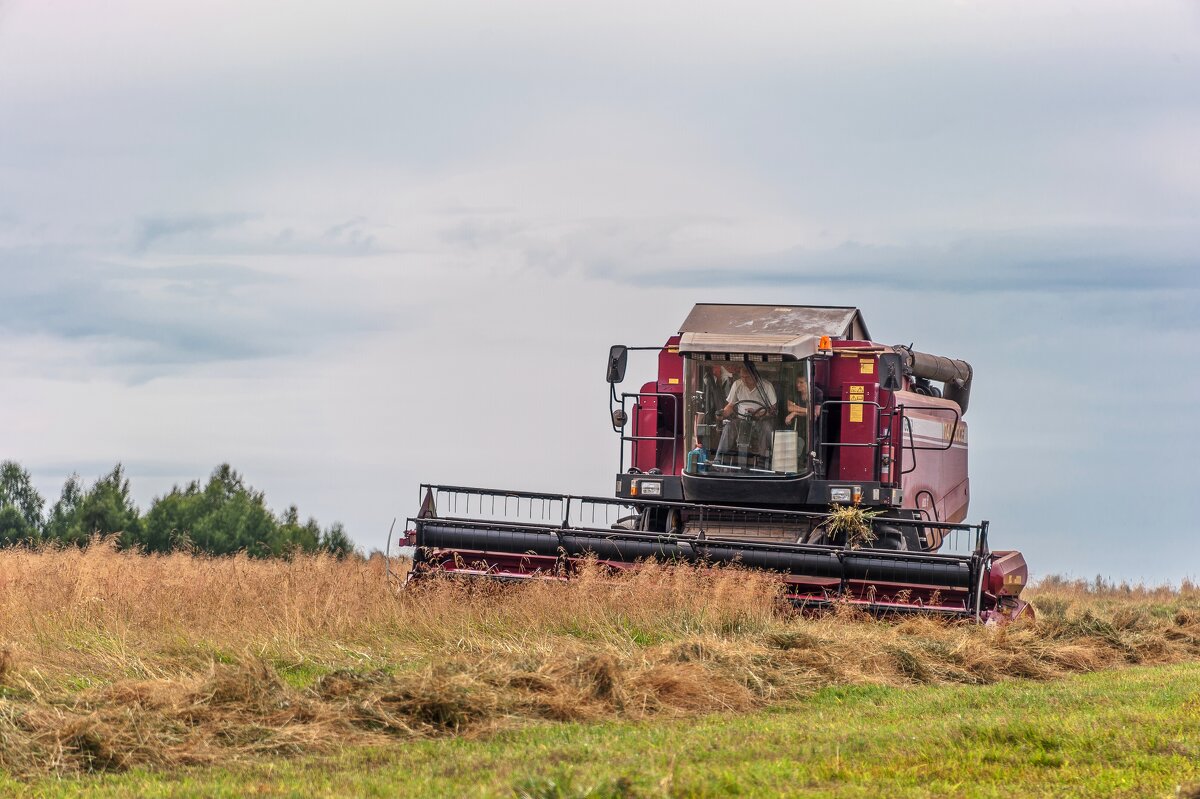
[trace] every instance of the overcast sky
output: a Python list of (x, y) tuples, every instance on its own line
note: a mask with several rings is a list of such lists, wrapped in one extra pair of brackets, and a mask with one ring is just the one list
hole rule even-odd
[[(420, 481), (607, 494), (617, 463), (601, 366), (609, 344), (659, 345), (699, 301), (858, 305), (877, 340), (964, 359), (976, 367), (971, 409), (972, 520), (990, 519), (994, 547), (1022, 549), (1035, 572), (1158, 582), (1200, 576), (1196, 463), (1200, 450), (1200, 5), (1195, 2), (810, 2), (790, 3), (336, 2), (0, 2), (0, 365), (4, 380), (2, 456), (22, 463), (51, 503), (71, 471), (91, 480), (122, 461), (140, 505), (229, 461), (279, 510), (293, 503), (325, 524), (339, 519), (364, 549), (382, 548), (391, 519), (415, 513)], [(630, 386), (652, 376), (650, 358), (632, 363)]]

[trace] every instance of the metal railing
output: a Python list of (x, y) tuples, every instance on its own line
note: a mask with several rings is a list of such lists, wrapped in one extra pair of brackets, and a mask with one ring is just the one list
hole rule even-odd
[[(972, 525), (881, 517), (888, 525), (936, 528), (947, 538), (963, 536), (971, 545), (958, 552), (924, 552), (804, 543), (800, 537), (769, 539), (749, 534), (768, 526), (775, 532), (811, 530), (830, 516), (823, 513), (693, 504), (663, 500), (625, 500), (578, 495), (422, 484), (422, 514), (407, 521), (418, 534), (425, 524), (442, 529), (475, 530), (500, 544), (511, 536), (549, 536), (553, 545), (587, 548), (610, 542), (656, 547), (653, 551), (697, 554), (711, 552), (740, 553), (734, 559), (781, 564), (815, 556), (825, 564), (831, 556), (840, 564), (862, 563), (893, 564), (888, 568), (969, 569), (969, 583), (964, 585), (963, 610), (979, 618), (983, 605), (983, 588), (991, 557), (988, 547), (988, 522)], [(839, 596), (847, 590), (845, 564)], [(672, 517), (679, 523), (678, 529), (672, 529)]]
[(901, 451), (910, 453), (911, 465), (900, 473), (906, 475), (916, 469), (917, 451), (932, 451), (936, 452), (949, 450), (955, 442), (961, 417), (960, 411), (950, 408), (920, 406), (920, 410), (924, 412), (941, 413), (953, 413), (954, 420), (948, 440), (944, 446), (917, 445), (914, 436), (911, 417), (904, 413), (906, 407), (902, 405), (897, 407), (902, 419)]
[[(634, 399), (635, 414), (642, 398), (657, 397), (660, 407), (656, 408), (655, 431), (658, 429), (657, 419), (663, 415), (664, 410), (661, 406), (664, 399), (670, 400), (672, 434), (668, 436), (650, 435), (630, 435), (621, 431), (619, 447), (619, 472), (625, 471), (625, 443), (630, 442), (630, 461), (634, 460), (634, 447), (641, 441), (671, 442), (671, 457), (670, 464), (674, 465), (678, 462), (680, 434), (679, 425), (680, 414), (679, 395), (663, 392), (623, 392), (619, 395), (621, 413), (626, 414), (626, 399)], [(640, 419), (630, 419), (627, 423), (637, 424), (640, 431)]]
[[(891, 431), (897, 414), (903, 415), (903, 407), (887, 408), (876, 401), (854, 400), (826, 400), (821, 403), (821, 420), (818, 434), (821, 440), (821, 460), (827, 464), (830, 460), (827, 450), (843, 448), (873, 448), (875, 452), (872, 462), (872, 480), (882, 481), (882, 452), (892, 446)], [(828, 423), (827, 418), (827, 407), (836, 405), (857, 406), (873, 406), (877, 412), (877, 434), (874, 441), (861, 443), (827, 440)]]
[[(930, 407), (920, 406), (921, 412), (953, 414), (953, 422), (946, 444), (937, 446), (919, 445), (915, 442), (911, 416), (906, 413), (907, 407), (901, 404), (888, 408), (875, 401), (853, 400), (826, 400), (821, 403), (822, 412), (818, 430), (822, 462), (829, 463), (828, 451), (841, 448), (871, 448), (875, 450), (873, 461), (873, 479), (882, 480), (882, 465), (881, 454), (885, 449), (890, 450), (893, 445), (891, 433), (897, 416), (901, 419), (901, 457), (907, 451), (909, 464), (904, 468), (903, 457), (899, 464), (900, 470), (894, 477), (915, 471), (918, 451), (947, 451), (955, 444), (961, 418), (961, 413), (952, 408)], [(882, 432), (871, 442), (859, 442), (831, 441), (827, 439), (828, 424), (827, 407), (839, 405), (856, 406), (874, 406), (877, 412), (878, 428)]]
[[(768, 530), (804, 532), (826, 522), (831, 514), (821, 512), (691, 503), (666, 500), (627, 499), (430, 484), (422, 484), (419, 491), (422, 504), (430, 500), (430, 516), (442, 519), (469, 522), (495, 522), (529, 524), (547, 528), (574, 529), (598, 532), (613, 531), (656, 532), (676, 537), (700, 537), (738, 540), (749, 532)], [(987, 521), (975, 525), (890, 517), (881, 513), (876, 522), (902, 528), (930, 528), (942, 531), (943, 551), (921, 555), (956, 557), (987, 552)]]

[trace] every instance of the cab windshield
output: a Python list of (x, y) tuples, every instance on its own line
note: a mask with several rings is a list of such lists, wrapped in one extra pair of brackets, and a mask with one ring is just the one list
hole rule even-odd
[(684, 425), (688, 451), (684, 472), (691, 475), (737, 477), (794, 476), (809, 472), (814, 408), (811, 387), (810, 361), (763, 361), (760, 356), (749, 356), (752, 360), (731, 354), (730, 360), (703, 360), (694, 356), (684, 362), (685, 404)]

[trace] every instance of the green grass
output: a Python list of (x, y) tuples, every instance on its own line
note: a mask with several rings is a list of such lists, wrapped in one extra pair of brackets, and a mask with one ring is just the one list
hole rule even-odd
[(0, 777), (0, 793), (43, 796), (371, 796), (644, 797), (776, 796), (925, 797), (1174, 797), (1178, 785), (1200, 784), (1200, 663), (1107, 671), (1051, 682), (1016, 681), (984, 686), (890, 688), (880, 686), (827, 688), (804, 702), (743, 715), (718, 715), (644, 723), (544, 724), (473, 740), (458, 738), (401, 742), (390, 748), (348, 749), (336, 757), (256, 760), (210, 768), (20, 782)]
[(333, 669), (323, 664), (306, 661), (291, 663), (277, 661), (273, 664), (277, 673), (284, 682), (293, 688), (304, 689), (311, 687), (321, 677), (331, 673)]

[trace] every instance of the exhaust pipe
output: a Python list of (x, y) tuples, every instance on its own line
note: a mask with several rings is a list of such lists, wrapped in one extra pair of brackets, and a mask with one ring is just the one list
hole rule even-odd
[(905, 365), (906, 371), (913, 376), (944, 383), (943, 397), (959, 404), (961, 415), (966, 416), (973, 373), (972, 367), (965, 361), (914, 351), (909, 346), (897, 345), (891, 348), (900, 355)]

